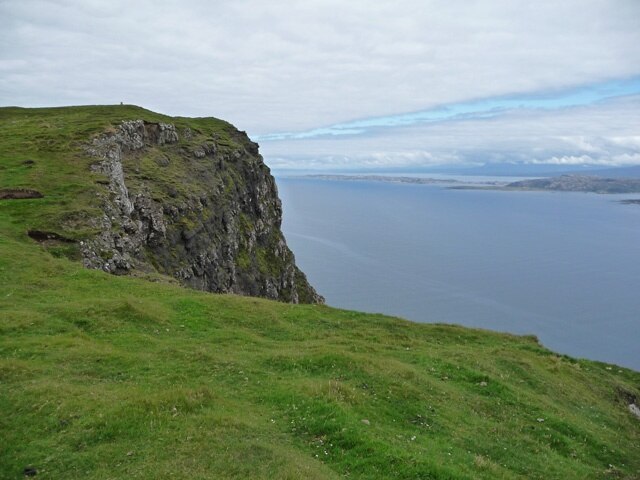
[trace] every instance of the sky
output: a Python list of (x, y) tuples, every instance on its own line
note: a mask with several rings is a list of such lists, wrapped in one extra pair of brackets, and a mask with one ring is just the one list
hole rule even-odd
[(258, 141), (266, 163), (276, 169), (416, 169), (444, 165), (458, 166), (503, 163), (622, 166), (640, 163), (640, 0), (417, 0), (373, 1), (155, 0), (0, 0), (0, 105), (41, 106), (130, 103), (170, 115), (219, 117), (229, 121)]

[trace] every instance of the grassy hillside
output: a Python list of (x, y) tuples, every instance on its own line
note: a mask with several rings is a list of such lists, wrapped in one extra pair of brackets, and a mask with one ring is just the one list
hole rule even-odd
[[(37, 208), (21, 202), (3, 203), (2, 208), (5, 215), (12, 216), (11, 220), (29, 228), (44, 230), (64, 230), (65, 235), (79, 239), (87, 233), (86, 219), (100, 214), (95, 195), (95, 184), (101, 177), (90, 172), (89, 165), (96, 160), (87, 157), (81, 146), (91, 137), (106, 130), (123, 119), (144, 117), (152, 121), (168, 121), (170, 117), (156, 114), (135, 106), (115, 106), (111, 107), (88, 106), (86, 107), (29, 109), (13, 107), (0, 108), (0, 188), (28, 187), (43, 193), (45, 197), (37, 202)], [(224, 133), (230, 125), (214, 119), (208, 119), (207, 127)]]
[[(0, 479), (20, 479), (28, 466), (42, 479), (197, 478), (370, 479), (526, 479), (640, 478), (640, 421), (627, 410), (632, 398), (640, 399), (640, 373), (609, 365), (557, 355), (540, 346), (535, 339), (451, 326), (415, 324), (390, 317), (338, 310), (318, 305), (291, 305), (259, 299), (189, 291), (160, 276), (145, 280), (83, 269), (61, 246), (48, 249), (27, 237), (26, 226), (57, 225), (64, 212), (91, 209), (91, 181), (80, 167), (85, 160), (67, 153), (74, 149), (35, 134), (19, 141), (15, 135), (30, 128), (27, 117), (21, 125), (0, 124), (0, 185), (46, 190), (44, 199), (0, 200), (0, 412)], [(76, 127), (50, 122), (53, 129), (80, 128), (99, 132), (112, 118), (93, 117), (90, 108), (80, 109)], [(35, 165), (22, 163), (33, 156)]]

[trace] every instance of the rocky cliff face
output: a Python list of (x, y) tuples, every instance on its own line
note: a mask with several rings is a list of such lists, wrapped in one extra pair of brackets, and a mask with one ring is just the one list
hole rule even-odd
[(80, 244), (84, 265), (116, 274), (125, 274), (137, 271), (158, 272), (172, 276), (186, 286), (212, 292), (225, 292), (264, 297), (295, 303), (316, 303), (324, 301), (308, 283), (304, 274), (299, 270), (280, 230), (282, 209), (274, 180), (258, 152), (258, 146), (228, 124), (223, 130), (207, 131), (206, 126), (195, 128), (135, 120), (125, 122), (93, 139), (84, 149), (96, 162), (91, 166), (99, 184), (98, 201), (104, 213), (92, 226), (100, 233)]

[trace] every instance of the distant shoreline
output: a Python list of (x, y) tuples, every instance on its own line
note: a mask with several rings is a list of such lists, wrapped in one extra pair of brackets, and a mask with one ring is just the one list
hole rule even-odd
[(500, 187), (508, 185), (508, 182), (500, 181), (470, 181), (468, 182), (455, 179), (444, 179), (428, 177), (393, 176), (385, 175), (349, 175), (327, 174), (312, 174), (308, 175), (304, 175), (303, 178), (310, 178), (324, 180), (355, 181), (374, 181), (392, 183), (401, 183), (427, 185), (431, 184), (440, 185), (449, 185), (454, 184), (460, 186), (451, 188), (479, 187)]
[[(353, 175), (313, 174), (303, 177), (324, 180), (353, 181), (371, 181), (425, 185), (442, 185), (449, 189), (466, 190), (532, 191), (545, 191), (576, 192), (606, 194), (621, 194), (640, 193), (640, 179), (634, 178), (611, 178), (583, 175), (563, 175), (554, 177), (540, 178), (510, 182), (494, 180), (482, 181), (465, 181), (454, 179), (423, 177), (396, 176), (380, 175)], [(640, 203), (640, 198), (621, 201), (626, 204), (633, 204)]]

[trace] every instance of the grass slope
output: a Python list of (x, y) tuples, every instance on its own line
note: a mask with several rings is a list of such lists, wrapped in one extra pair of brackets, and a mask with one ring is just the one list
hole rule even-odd
[[(640, 372), (553, 354), (532, 339), (453, 326), (416, 324), (393, 318), (316, 306), (297, 306), (250, 298), (188, 291), (160, 278), (155, 282), (91, 271), (26, 237), (26, 226), (58, 225), (56, 217), (69, 209), (91, 208), (85, 160), (68, 145), (38, 144), (43, 117), (22, 110), (23, 123), (11, 126), (5, 116), (0, 133), (0, 186), (44, 189), (45, 199), (0, 200), (0, 412), (0, 478), (20, 479), (26, 467), (34, 467), (42, 479), (189, 478), (377, 479), (574, 478), (640, 478), (640, 422), (626, 409), (630, 397), (640, 397)], [(57, 109), (51, 109), (51, 125), (96, 132), (115, 119), (114, 108), (84, 107), (77, 110), (77, 126), (54, 122)], [(13, 128), (13, 136), (25, 130), (34, 133), (17, 139), (6, 133)], [(29, 169), (21, 163), (32, 155), (37, 163)], [(31, 121), (41, 126), (28, 130)]]
[[(0, 188), (33, 188), (46, 196), (37, 203), (38, 208), (32, 208), (32, 204), (19, 202), (5, 203), (0, 207), (18, 227), (60, 232), (71, 238), (84, 238), (91, 232), (87, 219), (101, 215), (96, 196), (97, 182), (104, 181), (103, 175), (91, 173), (89, 166), (97, 159), (88, 157), (83, 148), (92, 136), (107, 131), (124, 120), (142, 119), (153, 122), (171, 122), (180, 130), (188, 127), (194, 131), (192, 145), (198, 145), (212, 136), (221, 150), (232, 151), (237, 148), (235, 128), (229, 123), (213, 118), (192, 118), (170, 117), (130, 105), (96, 106), (41, 108), (32, 109), (13, 107), (0, 107)], [(159, 184), (170, 185), (179, 192), (184, 188), (182, 162), (172, 162), (168, 167), (160, 168), (152, 157), (143, 157), (136, 167), (136, 175), (128, 175), (128, 183), (145, 182), (159, 201), (169, 202), (171, 198), (153, 188)], [(188, 147), (190, 141), (183, 140), (180, 145)], [(196, 133), (207, 131), (207, 135)]]
[(345, 475), (355, 478), (637, 478), (640, 468), (640, 422), (628, 413), (622, 392), (637, 393), (640, 374), (594, 362), (560, 357), (538, 346), (533, 339), (441, 325), (419, 325), (392, 318), (315, 306), (294, 306), (257, 299), (199, 293), (171, 285), (89, 271), (66, 259), (57, 259), (24, 238), (0, 237), (0, 365), (0, 477), (20, 478), (26, 465), (39, 469), (38, 478), (338, 478)]

